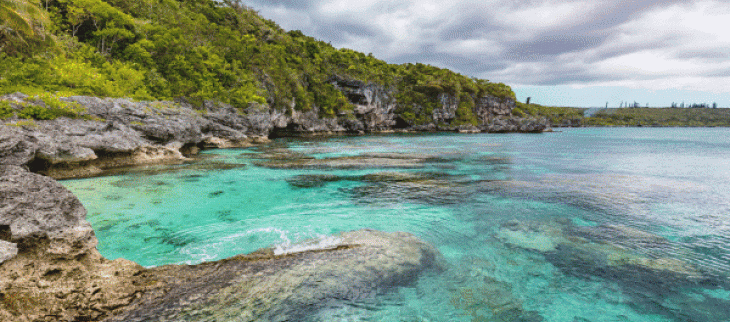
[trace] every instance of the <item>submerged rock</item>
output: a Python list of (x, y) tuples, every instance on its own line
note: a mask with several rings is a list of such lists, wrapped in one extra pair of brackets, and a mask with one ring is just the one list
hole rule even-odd
[(470, 181), (459, 182), (464, 177), (449, 175), (445, 173), (425, 172), (391, 172), (387, 171), (362, 176), (361, 180), (368, 184), (344, 190), (351, 194), (355, 202), (366, 203), (373, 203), (413, 201), (437, 205), (450, 205), (462, 203), (467, 198), (473, 196), (476, 192)]
[(516, 322), (540, 322), (544, 320), (537, 311), (528, 311), (523, 308), (523, 303), (512, 294), (511, 286), (507, 283), (501, 282), (489, 277), (483, 277), (481, 281), (473, 284), (472, 287), (462, 288), (455, 292), (451, 299), (451, 303), (457, 308), (464, 310), (467, 314), (471, 316), (473, 321)]
[(698, 183), (676, 179), (667, 179), (645, 176), (602, 174), (579, 174), (563, 175), (549, 174), (532, 181), (499, 181), (483, 182), (479, 190), (486, 193), (503, 195), (512, 198), (516, 197), (571, 205), (581, 208), (605, 213), (611, 215), (618, 213), (634, 216), (638, 216), (645, 212), (649, 200), (674, 198), (679, 202), (685, 201), (688, 195), (708, 191), (708, 187)]
[(359, 169), (382, 168), (415, 169), (424, 167), (428, 159), (416, 158), (387, 158), (360, 156), (354, 156), (350, 157), (340, 157), (320, 159), (272, 159), (254, 163), (259, 166), (276, 169)]
[(512, 221), (505, 223), (496, 234), (497, 238), (512, 246), (544, 254), (546, 259), (567, 273), (583, 277), (596, 276), (610, 278), (631, 286), (644, 285), (648, 287), (670, 289), (676, 287), (695, 285), (707, 285), (715, 287), (726, 283), (726, 278), (718, 277), (690, 262), (672, 255), (686, 253), (690, 251), (659, 236), (633, 228), (619, 225), (603, 225), (592, 227), (581, 227), (572, 225), (569, 220), (555, 220), (543, 222), (524, 222)]
[(638, 311), (664, 315), (676, 321), (727, 321), (730, 317), (730, 308), (727, 304), (728, 299), (710, 295), (704, 291), (719, 289), (721, 294), (730, 290), (730, 279), (726, 276), (697, 265), (686, 259), (696, 257), (691, 250), (656, 235), (630, 227), (609, 224), (585, 227), (572, 225), (568, 220), (554, 220), (543, 222), (525, 222), (511, 221), (503, 225), (497, 234), (498, 238), (512, 246), (543, 254), (546, 260), (566, 274), (591, 280), (602, 278), (621, 287), (622, 292), (631, 298), (628, 303)]
[(298, 188), (310, 188), (321, 187), (325, 185), (326, 183), (339, 181), (345, 179), (339, 176), (327, 174), (313, 174), (311, 175), (298, 175), (285, 180), (291, 185)]

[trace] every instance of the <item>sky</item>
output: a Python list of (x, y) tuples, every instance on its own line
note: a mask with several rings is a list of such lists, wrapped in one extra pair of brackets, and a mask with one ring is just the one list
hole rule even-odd
[(668, 106), (672, 103), (717, 103), (722, 107), (730, 107), (730, 0), (694, 1), (675, 0), (659, 1), (636, 0), (632, 1), (589, 0), (571, 1), (533, 0), (416, 0), (394, 1), (366, 0), (244, 0), (246, 4), (287, 30), (300, 30), (308, 35), (327, 42), (338, 48), (349, 48), (373, 55), (390, 63), (424, 63), (453, 70), (462, 74), (511, 85), (520, 102), (531, 96), (531, 102), (545, 105), (586, 107), (619, 106), (621, 102), (637, 102), (642, 106)]

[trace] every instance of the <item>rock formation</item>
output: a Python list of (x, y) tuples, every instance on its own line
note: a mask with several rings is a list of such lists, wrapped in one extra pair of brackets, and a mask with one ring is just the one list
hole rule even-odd
[(190, 266), (165, 266), (148, 270), (142, 274), (142, 278), (156, 280), (161, 285), (150, 290), (138, 301), (110, 320), (115, 321), (298, 321), (335, 301), (365, 299), (392, 287), (406, 285), (414, 281), (422, 269), (439, 267), (438, 252), (431, 246), (406, 233), (385, 233), (368, 230), (361, 230), (338, 235), (339, 243), (327, 249), (280, 255), (276, 255), (269, 249), (216, 262)]
[[(58, 178), (86, 177), (100, 174), (106, 169), (152, 163), (179, 163), (202, 148), (225, 148), (246, 147), (254, 143), (264, 141), (270, 136), (288, 135), (375, 132), (399, 130), (412, 131), (456, 131), (469, 133), (484, 132), (540, 132), (546, 129), (548, 121), (511, 118), (511, 111), (515, 101), (487, 96), (477, 99), (473, 110), (481, 125), (477, 127), (470, 125), (454, 126), (448, 125), (456, 117), (457, 99), (447, 94), (438, 95), (443, 107), (433, 111), (433, 122), (425, 125), (411, 126), (401, 121), (395, 113), (396, 101), (391, 91), (377, 85), (333, 77), (331, 81), (348, 98), (355, 108), (351, 114), (328, 118), (320, 117), (317, 106), (308, 112), (271, 110), (267, 107), (253, 103), (246, 109), (240, 110), (226, 104), (206, 102), (198, 108), (181, 100), (177, 102), (137, 102), (126, 99), (99, 98), (82, 96), (63, 98), (66, 102), (75, 102), (87, 110), (81, 119), (58, 118), (53, 120), (22, 121), (15, 116), (0, 123), (0, 158), (3, 164), (26, 165), (34, 172)], [(24, 104), (45, 104), (42, 102), (26, 102), (27, 96), (20, 93), (0, 97), (18, 109)], [(6, 154), (12, 152), (15, 159), (11, 160)]]
[(0, 259), (0, 318), (3, 321), (97, 321), (119, 307), (127, 305), (135, 299), (140, 289), (134, 276), (144, 268), (136, 264), (122, 259), (110, 261), (102, 257), (96, 249), (97, 240), (90, 225), (85, 219), (86, 211), (77, 198), (53, 179), (29, 172), (21, 167), (3, 164), (0, 169)]

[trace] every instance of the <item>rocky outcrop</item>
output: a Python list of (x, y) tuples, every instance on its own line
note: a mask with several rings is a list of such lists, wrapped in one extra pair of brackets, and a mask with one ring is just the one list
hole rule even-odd
[[(473, 110), (480, 125), (452, 125), (460, 101), (446, 92), (438, 95), (441, 107), (434, 109), (431, 115), (433, 122), (415, 126), (403, 121), (395, 112), (397, 103), (393, 91), (376, 84), (334, 77), (329, 81), (345, 95), (353, 106), (353, 110), (334, 117), (321, 117), (318, 106), (304, 112), (292, 108), (287, 111), (273, 110), (267, 106), (254, 103), (244, 109), (238, 109), (229, 105), (206, 101), (198, 108), (182, 99), (176, 102), (138, 102), (127, 99), (102, 98), (79, 96), (62, 98), (63, 101), (77, 103), (86, 110), (82, 118), (26, 121), (13, 117), (0, 124), (0, 159), (5, 164), (26, 165), (34, 172), (58, 178), (72, 178), (98, 175), (107, 169), (153, 163), (180, 163), (203, 148), (227, 148), (246, 147), (265, 140), (270, 136), (314, 134), (357, 133), (393, 131), (456, 131), (464, 133), (493, 132), (541, 132), (549, 127), (547, 120), (525, 120), (511, 117), (511, 111), (515, 104), (513, 100), (487, 96), (476, 98)], [(27, 104), (46, 105), (41, 101), (28, 101), (28, 95), (17, 93), (1, 97), (18, 110)]]
[(342, 125), (347, 125), (348, 130), (352, 132), (362, 131), (371, 132), (388, 131), (393, 129), (396, 124), (394, 110), (395, 112), (396, 102), (392, 92), (379, 85), (353, 80), (349, 80), (339, 77), (333, 77), (329, 81), (347, 97), (349, 101), (354, 107), (353, 111), (354, 119), (345, 119)]
[(435, 248), (407, 233), (386, 233), (369, 230), (341, 233), (323, 247), (312, 247), (311, 243), (293, 247), (284, 252), (268, 249), (219, 261), (190, 266), (171, 265), (147, 269), (125, 259), (107, 260), (96, 250), (97, 240), (91, 227), (85, 219), (86, 211), (77, 198), (51, 178), (32, 173), (20, 166), (3, 164), (0, 168), (0, 320), (5, 321), (237, 321), (297, 321), (332, 301), (361, 299), (413, 282), (423, 270), (441, 268), (440, 256)]
[[(219, 148), (246, 147), (254, 143), (264, 141), (273, 127), (270, 123), (270, 115), (254, 104), (242, 112), (228, 105), (207, 103), (201, 110), (183, 102), (136, 102), (126, 99), (104, 99), (92, 97), (69, 97), (62, 100), (78, 103), (86, 109), (86, 114), (81, 119), (58, 118), (50, 121), (40, 120), (21, 122), (16, 118), (7, 119), (4, 125), (0, 125), (0, 161), (4, 164), (25, 165), (35, 172), (58, 178), (85, 177), (100, 174), (104, 169), (155, 163), (178, 163), (186, 161), (186, 155), (195, 154), (201, 148)], [(17, 93), (1, 98), (13, 102), (17, 109), (27, 96)]]
[(143, 269), (140, 265), (121, 259), (110, 261), (102, 257), (96, 249), (97, 240), (91, 227), (85, 219), (86, 211), (77, 198), (62, 186), (50, 178), (31, 173), (21, 167), (2, 165), (0, 171), (0, 259), (0, 321), (97, 321), (119, 307), (127, 305), (135, 299), (140, 288), (134, 275)]
[(20, 129), (0, 125), (0, 164), (9, 165), (25, 165), (35, 158), (35, 154), (38, 149), (38, 139), (32, 135), (28, 135)]
[(192, 266), (166, 266), (152, 269), (142, 274), (146, 278), (155, 278), (162, 286), (148, 292), (138, 301), (109, 321), (151, 321), (181, 321), (299, 321), (335, 301), (349, 301), (367, 298), (396, 286), (406, 285), (413, 282), (422, 269), (439, 267), (438, 255), (434, 248), (406, 233), (385, 233), (368, 230), (361, 230), (337, 235), (338, 242), (325, 249), (277, 255), (270, 249), (213, 263), (209, 263)]
[(544, 118), (538, 119), (508, 118), (498, 117), (493, 119), (479, 127), (482, 131), (492, 133), (506, 133), (510, 132), (533, 133), (539, 133), (550, 129), (550, 124), (548, 120)]

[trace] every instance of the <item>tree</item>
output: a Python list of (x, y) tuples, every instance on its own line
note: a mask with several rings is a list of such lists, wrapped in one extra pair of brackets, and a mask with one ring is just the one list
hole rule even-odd
[(45, 26), (50, 23), (47, 12), (43, 10), (33, 3), (26, 0), (0, 0), (0, 52), (4, 52), (12, 54), (33, 49), (33, 40), (37, 41), (35, 42), (46, 40)]
[(101, 0), (62, 0), (67, 4), (68, 16), (68, 20), (72, 27), (72, 36), (76, 37), (80, 27), (86, 24), (93, 25), (95, 30), (90, 34), (83, 35), (84, 38), (95, 38), (97, 43), (97, 48), (101, 54), (106, 55), (110, 54), (116, 43), (123, 39), (133, 38), (134, 34), (129, 29), (134, 29), (134, 21), (132, 17), (116, 8)]

